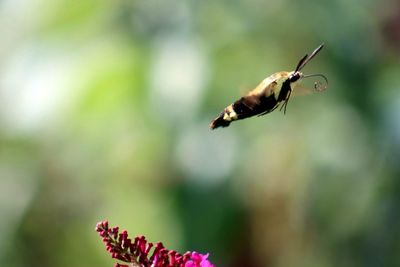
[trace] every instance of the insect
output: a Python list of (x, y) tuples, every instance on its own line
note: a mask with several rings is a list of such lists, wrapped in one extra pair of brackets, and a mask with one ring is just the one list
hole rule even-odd
[(319, 82), (314, 82), (314, 91), (322, 91), (327, 88), (328, 80), (323, 74), (315, 74), (305, 75), (300, 72), (305, 65), (323, 48), (324, 44), (320, 44), (310, 55), (306, 54), (298, 63), (294, 71), (289, 72), (283, 71), (273, 74), (262, 81), (257, 87), (241, 98), (225, 108), (210, 124), (209, 127), (213, 129), (220, 127), (228, 127), (231, 122), (251, 117), (257, 115), (262, 116), (273, 111), (281, 104), (282, 104), (280, 111), (283, 107), (284, 115), (286, 112), (286, 108), (293, 91), (297, 89), (299, 90), (304, 89), (300, 84), (302, 79), (312, 77), (318, 76), (323, 78), (326, 84)]

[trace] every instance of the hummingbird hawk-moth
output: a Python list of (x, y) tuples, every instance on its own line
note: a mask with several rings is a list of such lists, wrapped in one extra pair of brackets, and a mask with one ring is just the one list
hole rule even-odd
[(299, 71), (325, 46), (321, 43), (310, 55), (306, 54), (298, 63), (294, 71), (289, 72), (283, 71), (275, 73), (263, 80), (257, 87), (241, 98), (225, 108), (210, 124), (209, 127), (213, 129), (220, 127), (228, 127), (231, 122), (255, 116), (262, 116), (273, 111), (282, 104), (281, 108), (286, 114), (286, 108), (290, 97), (293, 91), (300, 88), (300, 82), (305, 78), (318, 76), (323, 78), (327, 84), (323, 85), (320, 81), (314, 84), (314, 91), (322, 91), (326, 89), (328, 82), (327, 78), (321, 74), (315, 74), (305, 75)]

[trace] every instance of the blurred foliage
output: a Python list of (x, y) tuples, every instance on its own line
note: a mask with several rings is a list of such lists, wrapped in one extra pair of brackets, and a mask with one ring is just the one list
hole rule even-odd
[[(211, 253), (210, 260), (221, 266), (400, 266), (400, 166), (400, 4), (397, 0), (271, 1), (189, 1), (171, 0), (123, 1), (7, 0), (0, 2), (0, 28), (3, 38), (0, 48), (0, 265), (13, 267), (26, 266), (109, 266), (113, 264), (94, 230), (95, 222), (105, 219), (134, 233), (143, 234), (152, 242), (160, 241), (181, 251), (192, 250)], [(227, 105), (274, 72), (293, 69), (300, 58), (323, 42), (326, 48), (304, 69), (304, 73), (324, 73), (329, 79), (329, 90), (323, 93), (294, 98), (290, 101), (286, 116), (279, 112), (234, 123), (228, 129), (208, 130), (208, 122)]]

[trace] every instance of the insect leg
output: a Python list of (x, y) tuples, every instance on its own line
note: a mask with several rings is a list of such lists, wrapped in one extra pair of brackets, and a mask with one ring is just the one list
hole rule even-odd
[(285, 114), (286, 114), (286, 110), (289, 99), (291, 95), (292, 90), (289, 90), (288, 95), (282, 106), (281, 105), (280, 111), (281, 111), (283, 107), (284, 113)]

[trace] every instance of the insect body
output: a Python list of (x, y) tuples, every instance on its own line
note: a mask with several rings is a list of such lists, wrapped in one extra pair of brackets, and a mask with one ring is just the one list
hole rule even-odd
[[(323, 48), (323, 44), (322, 44), (312, 52), (310, 56), (306, 55), (300, 60), (295, 70), (290, 72), (283, 71), (273, 74), (265, 79), (254, 89), (246, 95), (224, 109), (217, 118), (214, 119), (210, 124), (210, 128), (213, 129), (220, 127), (228, 127), (232, 121), (243, 119), (257, 115), (261, 116), (271, 112), (277, 108), (282, 103), (281, 109), (283, 108), (285, 114), (288, 101), (294, 89), (298, 88), (302, 79), (315, 76), (320, 76), (328, 83), (327, 78), (321, 74), (305, 75), (299, 71)], [(321, 84), (315, 83), (314, 87), (315, 90), (320, 91), (326, 89), (321, 87)]]

